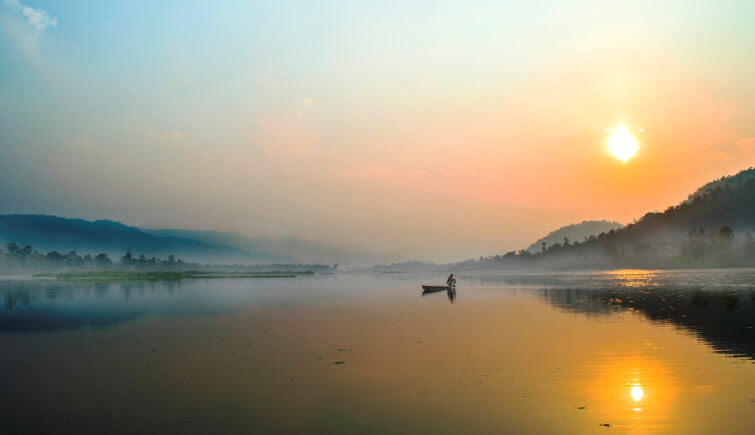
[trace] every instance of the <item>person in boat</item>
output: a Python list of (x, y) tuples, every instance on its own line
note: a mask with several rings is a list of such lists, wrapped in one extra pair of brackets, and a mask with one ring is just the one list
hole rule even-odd
[(456, 285), (456, 280), (454, 277), (453, 273), (449, 275), (447, 279), (447, 285), (453, 287)]

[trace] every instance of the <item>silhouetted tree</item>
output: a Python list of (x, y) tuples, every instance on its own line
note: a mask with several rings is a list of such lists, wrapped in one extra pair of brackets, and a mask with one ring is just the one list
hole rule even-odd
[(733, 241), (734, 233), (731, 227), (727, 226), (724, 226), (719, 229), (718, 233), (718, 237), (720, 241), (730, 242), (732, 239)]
[(57, 251), (51, 251), (46, 254), (46, 260), (53, 265), (57, 265), (61, 263), (63, 259), (63, 256)]
[(105, 267), (109, 267), (112, 263), (111, 259), (104, 253), (99, 253), (95, 258), (95, 260), (97, 267), (103, 268)]
[(133, 262), (133, 256), (131, 252), (131, 250), (127, 250), (127, 253), (122, 257), (121, 258), (121, 264), (125, 266), (130, 266)]
[(7, 251), (10, 256), (14, 256), (19, 250), (19, 249), (18, 245), (14, 242), (10, 242), (7, 246)]

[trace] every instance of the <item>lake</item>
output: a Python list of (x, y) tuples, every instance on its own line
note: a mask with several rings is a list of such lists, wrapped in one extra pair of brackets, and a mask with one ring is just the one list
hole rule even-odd
[(23, 280), (0, 280), (0, 344), (3, 356), (0, 360), (0, 433), (407, 433), (751, 433), (755, 420), (755, 269), (734, 270), (634, 271), (562, 273), (459, 273), (456, 293), (439, 292), (422, 296), (421, 283), (444, 283), (444, 274), (342, 274), (270, 279), (203, 279), (172, 282), (95, 283)]

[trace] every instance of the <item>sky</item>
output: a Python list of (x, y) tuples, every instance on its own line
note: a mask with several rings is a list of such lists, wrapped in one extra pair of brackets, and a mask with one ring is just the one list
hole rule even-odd
[[(526, 248), (532, 241), (558, 227), (591, 218), (627, 222), (679, 202), (705, 182), (755, 165), (755, 2), (749, 1), (361, 1), (170, 1), (84, 2), (0, 0), (0, 213), (42, 213), (90, 219), (112, 219), (136, 226), (231, 230), (249, 236), (295, 236), (425, 260), (449, 261)], [(609, 155), (606, 144), (612, 129), (622, 125), (632, 132), (640, 148), (626, 163)]]

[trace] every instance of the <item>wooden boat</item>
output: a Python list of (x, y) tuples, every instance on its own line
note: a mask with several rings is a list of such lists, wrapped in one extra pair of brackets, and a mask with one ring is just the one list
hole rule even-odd
[(422, 285), (422, 287), (423, 291), (427, 292), (446, 291), (453, 289), (455, 287), (449, 286), (429, 285)]

